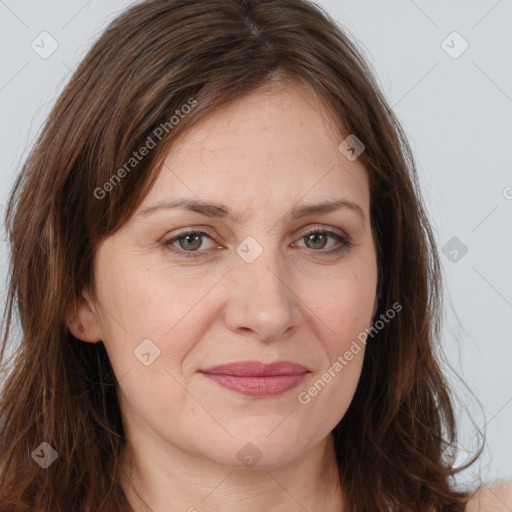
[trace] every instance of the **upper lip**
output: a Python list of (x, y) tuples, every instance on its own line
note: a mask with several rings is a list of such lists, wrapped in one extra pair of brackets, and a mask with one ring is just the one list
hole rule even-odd
[(291, 375), (297, 375), (306, 373), (310, 370), (299, 364), (286, 361), (282, 361), (270, 363), (265, 363), (257, 361), (240, 361), (215, 366), (201, 370), (202, 373), (241, 376), (268, 376)]

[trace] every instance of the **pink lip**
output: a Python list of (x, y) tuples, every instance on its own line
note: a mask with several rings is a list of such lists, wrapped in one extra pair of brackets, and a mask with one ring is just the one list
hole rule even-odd
[(297, 386), (309, 372), (307, 368), (291, 362), (279, 362), (267, 364), (256, 361), (248, 361), (244, 362), (236, 362), (212, 367), (199, 371), (222, 387), (246, 395), (260, 397), (277, 396)]

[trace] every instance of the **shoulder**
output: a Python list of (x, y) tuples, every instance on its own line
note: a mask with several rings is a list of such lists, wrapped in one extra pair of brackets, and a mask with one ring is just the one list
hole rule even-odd
[(464, 512), (508, 512), (512, 511), (512, 480), (508, 481), (499, 481), (481, 487), (474, 492), (467, 504), (466, 511)]

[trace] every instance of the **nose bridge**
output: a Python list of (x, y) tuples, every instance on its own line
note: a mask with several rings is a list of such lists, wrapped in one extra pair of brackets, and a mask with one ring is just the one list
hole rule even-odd
[(283, 264), (283, 256), (273, 236), (264, 236), (261, 235), (257, 237), (261, 242), (250, 236), (245, 239), (237, 248), (237, 253), (240, 257), (241, 261), (237, 261), (238, 273), (241, 279), (247, 280), (250, 285), (249, 291), (253, 291), (253, 296), (262, 292), (266, 293), (268, 303), (276, 300), (280, 303), (286, 301), (288, 296), (286, 283), (286, 268)]
[(280, 336), (286, 332), (298, 319), (296, 298), (289, 283), (290, 278), (282, 254), (273, 237), (268, 236), (248, 237), (235, 249), (238, 255), (235, 265), (235, 287), (234, 300), (231, 306), (231, 314), (232, 328), (248, 328), (257, 332), (264, 340)]

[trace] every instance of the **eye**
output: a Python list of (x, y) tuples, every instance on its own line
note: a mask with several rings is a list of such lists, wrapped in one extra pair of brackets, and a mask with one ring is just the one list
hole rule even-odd
[[(204, 231), (198, 230), (189, 230), (187, 231), (183, 231), (177, 235), (163, 241), (162, 244), (172, 251), (181, 253), (186, 257), (194, 257), (203, 256), (206, 251), (197, 251), (203, 244), (203, 238), (207, 238), (211, 239), (210, 235)], [(177, 242), (178, 247), (175, 246)]]
[[(305, 233), (301, 238), (313, 252), (322, 255), (328, 255), (340, 252), (345, 249), (349, 248), (352, 244), (348, 237), (327, 229), (317, 228), (313, 228)], [(186, 230), (161, 242), (167, 248), (171, 251), (187, 257), (201, 257), (208, 254), (208, 248), (203, 247), (204, 238), (209, 238), (212, 242), (212, 237), (207, 232), (200, 230)], [(334, 248), (325, 249), (328, 238), (334, 239), (338, 244), (334, 244)], [(203, 250), (198, 250), (202, 247)]]
[[(345, 249), (349, 248), (352, 244), (348, 237), (327, 229), (317, 228), (313, 228), (303, 235), (304, 236), (300, 239), (305, 241), (306, 244), (311, 244), (306, 246), (321, 254), (328, 255), (338, 253)], [(338, 242), (338, 245), (334, 244), (334, 248), (325, 249), (328, 238), (332, 238)]]

